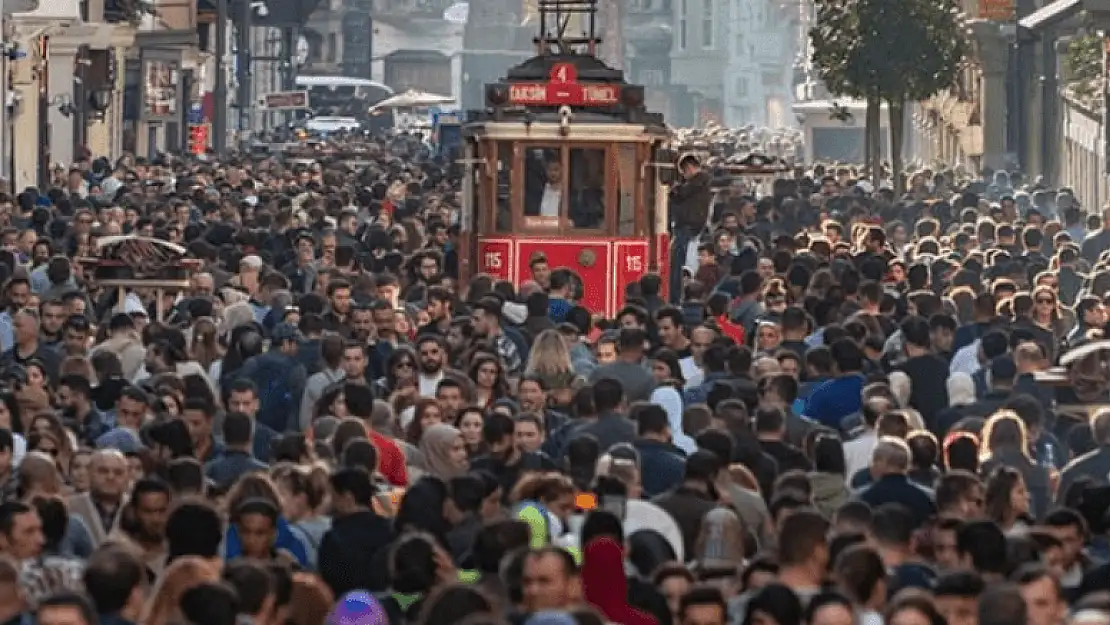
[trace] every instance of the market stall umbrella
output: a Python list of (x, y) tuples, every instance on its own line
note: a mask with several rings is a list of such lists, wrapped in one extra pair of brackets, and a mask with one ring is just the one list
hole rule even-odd
[(453, 103), (456, 101), (454, 97), (441, 95), (415, 90), (410, 90), (403, 93), (392, 96), (377, 103), (371, 107), (371, 111), (380, 109), (399, 108), (417, 108), (434, 106)]

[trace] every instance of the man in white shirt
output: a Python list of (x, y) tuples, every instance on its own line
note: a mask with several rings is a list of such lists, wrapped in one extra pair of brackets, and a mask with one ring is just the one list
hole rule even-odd
[(436, 336), (428, 335), (417, 339), (419, 369), (417, 382), (418, 386), (419, 397), (435, 397), (439, 382), (443, 379), (447, 353), (443, 341)]
[(895, 407), (886, 397), (872, 397), (863, 404), (862, 412), (864, 431), (854, 439), (843, 444), (846, 467), (846, 477), (849, 481), (858, 471), (870, 465), (873, 452), (878, 440), (876, 425), (880, 416)]
[(560, 162), (553, 160), (547, 162), (545, 166), (546, 181), (539, 209), (539, 216), (558, 218), (561, 212), (562, 196), (562, 167)]

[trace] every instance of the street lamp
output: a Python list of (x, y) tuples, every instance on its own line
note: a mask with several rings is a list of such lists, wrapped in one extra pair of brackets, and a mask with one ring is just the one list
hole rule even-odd
[(90, 117), (96, 121), (104, 121), (105, 114), (111, 103), (112, 91), (110, 87), (105, 86), (91, 91), (88, 97), (88, 104), (92, 113)]

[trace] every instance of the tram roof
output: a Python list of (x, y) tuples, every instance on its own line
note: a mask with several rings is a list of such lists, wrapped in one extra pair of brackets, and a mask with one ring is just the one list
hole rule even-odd
[(576, 117), (565, 128), (558, 119), (533, 121), (522, 119), (507, 119), (491, 121), (484, 120), (465, 124), (463, 128), (464, 135), (470, 137), (523, 141), (590, 141), (595, 142), (618, 141), (633, 141), (650, 142), (668, 138), (671, 134), (665, 126), (652, 123), (625, 123), (616, 121), (611, 117), (589, 121), (581, 120)]

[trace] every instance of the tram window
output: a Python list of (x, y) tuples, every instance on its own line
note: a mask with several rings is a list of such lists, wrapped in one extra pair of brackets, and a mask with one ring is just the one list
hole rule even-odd
[(496, 232), (512, 232), (512, 211), (511, 204), (512, 194), (511, 183), (513, 148), (512, 144), (506, 141), (502, 141), (497, 145), (496, 200)]
[(555, 220), (556, 225), (562, 211), (563, 198), (565, 194), (565, 182), (560, 149), (554, 148), (533, 147), (526, 150), (525, 159), (525, 203), (524, 212), (525, 216), (548, 218)]
[(635, 232), (635, 195), (637, 174), (636, 145), (632, 144), (624, 144), (619, 146), (617, 154), (618, 194), (619, 207), (618, 236), (633, 236)]
[(570, 188), (569, 217), (575, 228), (596, 229), (603, 228), (605, 224), (606, 176), (609, 169), (606, 162), (606, 151), (602, 149), (577, 148), (570, 151)]

